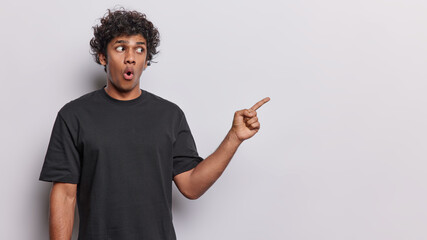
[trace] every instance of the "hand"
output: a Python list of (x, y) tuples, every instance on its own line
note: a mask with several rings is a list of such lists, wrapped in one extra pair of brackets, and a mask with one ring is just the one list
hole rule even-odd
[(234, 117), (232, 127), (230, 131), (236, 136), (239, 141), (243, 141), (250, 138), (258, 132), (260, 128), (260, 122), (259, 124), (256, 110), (271, 99), (267, 97), (257, 103), (249, 109), (245, 109), (238, 111), (236, 111)]

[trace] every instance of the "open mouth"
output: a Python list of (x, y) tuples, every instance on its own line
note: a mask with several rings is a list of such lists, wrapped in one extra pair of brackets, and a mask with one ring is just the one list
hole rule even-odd
[(131, 80), (133, 77), (134, 76), (133, 71), (132, 69), (126, 69), (123, 75), (126, 80)]

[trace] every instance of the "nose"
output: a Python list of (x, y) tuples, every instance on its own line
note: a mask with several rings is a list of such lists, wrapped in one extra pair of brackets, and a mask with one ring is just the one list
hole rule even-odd
[(135, 64), (135, 60), (134, 55), (132, 52), (133, 51), (127, 51), (127, 52), (125, 56), (125, 61), (126, 65), (127, 63), (131, 64)]

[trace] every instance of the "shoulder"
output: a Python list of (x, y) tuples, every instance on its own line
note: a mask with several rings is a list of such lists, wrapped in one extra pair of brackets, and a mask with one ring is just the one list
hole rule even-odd
[(184, 115), (184, 113), (182, 109), (175, 103), (163, 97), (158, 96), (158, 95), (153, 93), (146, 90), (143, 90), (148, 100), (154, 108), (171, 113), (173, 113), (180, 116)]
[(99, 90), (96, 90), (89, 92), (77, 98), (73, 99), (66, 103), (62, 106), (58, 113), (63, 119), (69, 119), (74, 117), (78, 115), (78, 113), (82, 111), (86, 108), (91, 105), (93, 105), (96, 100), (97, 96), (96, 95)]

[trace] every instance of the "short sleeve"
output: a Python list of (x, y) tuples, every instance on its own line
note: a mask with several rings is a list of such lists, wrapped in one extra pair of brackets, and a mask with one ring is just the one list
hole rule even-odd
[(203, 160), (198, 154), (195, 142), (185, 117), (184, 113), (181, 110), (181, 119), (179, 124), (178, 131), (176, 131), (176, 139), (173, 146), (173, 177), (183, 172), (190, 170)]
[(39, 179), (42, 181), (72, 183), (76, 184), (79, 182), (80, 172), (80, 156), (73, 137), (76, 135), (75, 129), (70, 128), (59, 112), (58, 113), (53, 128), (42, 168)]

